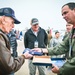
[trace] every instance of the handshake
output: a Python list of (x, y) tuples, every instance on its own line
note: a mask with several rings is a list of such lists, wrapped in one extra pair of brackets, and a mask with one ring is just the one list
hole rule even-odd
[(23, 51), (22, 55), (23, 54), (27, 52), (32, 55), (42, 56), (44, 54), (42, 52), (38, 52), (34, 50), (32, 50), (28, 48), (27, 48)]

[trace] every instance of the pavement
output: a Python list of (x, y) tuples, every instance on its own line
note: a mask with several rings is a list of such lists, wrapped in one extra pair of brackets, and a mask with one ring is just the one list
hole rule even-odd
[[(14, 74), (17, 75), (29, 75), (28, 63), (28, 59), (26, 59), (25, 62), (20, 69), (21, 70), (19, 70)], [(23, 40), (19, 41), (21, 40), (17, 40), (18, 44), (18, 50), (17, 48), (18, 54), (19, 55), (21, 55), (24, 49), (24, 44)], [(49, 70), (47, 69), (46, 69), (46, 75), (58, 75), (53, 73)], [(38, 73), (38, 69), (36, 72), (36, 75), (40, 75)]]

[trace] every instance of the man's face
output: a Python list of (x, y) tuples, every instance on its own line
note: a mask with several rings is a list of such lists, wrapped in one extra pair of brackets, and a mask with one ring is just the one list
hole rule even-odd
[(13, 27), (14, 29), (14, 20), (10, 17), (8, 17), (4, 16), (3, 19), (3, 23), (2, 28), (5, 33), (9, 33), (12, 29)]
[(56, 33), (55, 36), (57, 38), (61, 37), (60, 36), (60, 33)]
[(37, 24), (33, 25), (32, 26), (33, 31), (38, 31), (39, 27), (39, 25)]
[(62, 9), (62, 15), (64, 19), (65, 19), (67, 23), (75, 24), (75, 9), (71, 10), (68, 6), (69, 5), (65, 5)]
[(72, 24), (67, 24), (66, 27), (67, 32), (70, 32), (73, 26)]

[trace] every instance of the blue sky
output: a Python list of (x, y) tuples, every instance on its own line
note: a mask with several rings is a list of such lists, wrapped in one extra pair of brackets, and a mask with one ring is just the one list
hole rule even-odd
[(15, 10), (15, 14), (17, 18), (21, 21), (21, 24), (17, 25), (15, 25), (15, 28), (21, 30), (25, 29), (26, 27), (30, 28), (30, 20), (33, 18), (38, 18), (39, 22), (39, 24), (42, 28), (47, 29), (49, 27), (57, 30), (60, 29), (65, 29), (66, 22), (65, 21), (62, 17), (61, 12), (61, 7), (65, 4), (69, 2), (75, 2), (75, 0), (0, 0), (0, 5), (1, 9), (3, 7), (10, 7), (14, 9)]

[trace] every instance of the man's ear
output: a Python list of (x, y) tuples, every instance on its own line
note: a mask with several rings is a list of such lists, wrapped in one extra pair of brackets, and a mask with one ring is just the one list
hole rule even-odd
[(2, 23), (4, 26), (6, 22), (5, 21), (5, 16), (2, 16)]
[(2, 18), (0, 16), (0, 24), (2, 24)]

